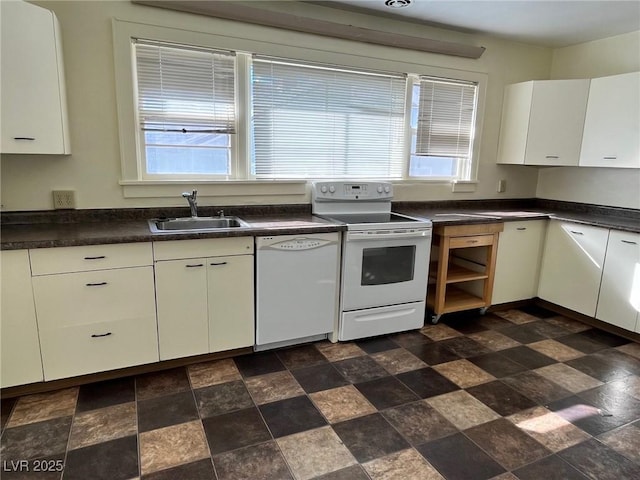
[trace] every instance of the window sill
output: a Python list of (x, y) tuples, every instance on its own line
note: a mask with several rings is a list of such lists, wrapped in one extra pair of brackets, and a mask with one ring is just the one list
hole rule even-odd
[(179, 180), (167, 180), (163, 181), (119, 181), (123, 189), (124, 198), (148, 198), (179, 197), (184, 190), (197, 189), (200, 197), (265, 196), (305, 195), (307, 191), (305, 180), (239, 180), (207, 181), (197, 180), (191, 181)]

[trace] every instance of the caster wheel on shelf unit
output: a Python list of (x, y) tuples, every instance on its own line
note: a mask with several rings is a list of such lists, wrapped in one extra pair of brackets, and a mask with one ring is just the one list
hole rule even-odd
[(430, 322), (434, 325), (438, 324), (439, 321), (441, 317), (441, 314), (432, 314), (430, 317)]
[(479, 309), (479, 311), (480, 315), (485, 315), (488, 309), (488, 307), (483, 307)]

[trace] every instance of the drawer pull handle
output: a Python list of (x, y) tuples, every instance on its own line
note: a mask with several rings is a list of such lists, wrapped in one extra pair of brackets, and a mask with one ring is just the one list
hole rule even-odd
[(202, 264), (188, 264), (187, 263), (186, 268), (193, 268), (202, 267), (205, 265), (201, 263)]
[(626, 240), (621, 240), (621, 242), (628, 244), (637, 245), (637, 242)]
[(108, 282), (100, 282), (96, 283), (87, 283), (86, 286), (90, 287), (99, 286), (103, 286), (108, 284)]
[(526, 229), (526, 227), (519, 227), (515, 230), (521, 231), (525, 231)]
[(606, 156), (602, 158), (605, 160), (616, 160), (617, 158), (617, 156)]
[(18, 141), (22, 140), (29, 141), (34, 141), (35, 139), (35, 137), (14, 137), (14, 140), (18, 140)]
[(557, 159), (560, 157), (557, 155), (546, 155), (545, 158), (550, 159)]
[(478, 240), (468, 240), (467, 243), (472, 244), (478, 243)]
[(108, 333), (100, 334), (92, 334), (91, 337), (94, 338), (106, 337), (112, 335), (112, 332), (106, 332)]
[(209, 265), (214, 266), (218, 266), (225, 265), (228, 263), (226, 262), (222, 262), (218, 263), (212, 263)]
[(578, 235), (584, 235), (584, 233), (579, 231), (575, 231), (571, 230), (570, 232), (573, 234)]
[(103, 255), (101, 256), (92, 256), (84, 257), (85, 260), (95, 260), (104, 259), (107, 257)]

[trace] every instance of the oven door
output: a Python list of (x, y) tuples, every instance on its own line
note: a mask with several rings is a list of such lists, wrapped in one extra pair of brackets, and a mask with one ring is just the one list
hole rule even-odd
[(431, 238), (431, 229), (409, 232), (378, 233), (364, 232), (347, 232), (343, 260), (342, 299), (342, 311), (349, 311), (358, 309), (400, 304), (425, 300), (426, 295)]

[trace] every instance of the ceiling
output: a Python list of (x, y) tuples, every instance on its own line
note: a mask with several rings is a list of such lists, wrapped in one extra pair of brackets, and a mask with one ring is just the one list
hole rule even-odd
[(604, 0), (594, 1), (572, 0), (513, 0), (491, 1), (480, 0), (470, 1), (446, 0), (396, 0), (396, 4), (410, 2), (409, 7), (393, 8), (385, 7), (385, 0), (330, 0), (332, 1), (312, 2), (332, 7), (409, 21), (471, 33), (479, 33), (535, 45), (558, 48), (640, 30), (640, 0)]

